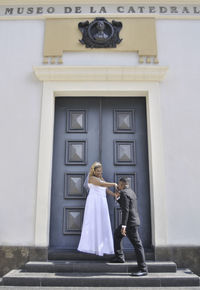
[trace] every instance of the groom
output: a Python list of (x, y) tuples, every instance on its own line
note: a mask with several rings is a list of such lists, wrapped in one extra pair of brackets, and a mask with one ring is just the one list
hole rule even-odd
[(126, 179), (122, 178), (119, 181), (118, 186), (119, 196), (117, 200), (119, 202), (122, 212), (122, 224), (115, 230), (114, 237), (114, 243), (115, 257), (109, 262), (116, 263), (124, 263), (125, 261), (124, 254), (122, 248), (122, 241), (123, 237), (127, 235), (127, 236), (131, 242), (135, 249), (138, 266), (138, 272), (130, 274), (133, 276), (144, 276), (148, 274), (147, 266), (145, 262), (145, 258), (143, 246), (138, 232), (138, 226), (140, 225), (140, 221), (137, 209), (137, 199), (136, 195), (132, 189), (128, 187), (128, 183)]

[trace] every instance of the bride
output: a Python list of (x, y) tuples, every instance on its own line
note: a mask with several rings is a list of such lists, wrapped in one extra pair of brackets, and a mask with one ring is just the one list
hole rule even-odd
[(102, 166), (100, 162), (96, 162), (91, 166), (89, 174), (83, 186), (89, 191), (86, 202), (83, 223), (81, 236), (78, 248), (79, 251), (89, 253), (95, 254), (101, 256), (105, 254), (114, 254), (113, 243), (113, 237), (112, 233), (107, 201), (106, 196), (106, 192), (114, 196), (116, 195), (111, 191), (107, 188), (113, 186), (117, 187), (117, 184), (104, 181), (102, 177)]

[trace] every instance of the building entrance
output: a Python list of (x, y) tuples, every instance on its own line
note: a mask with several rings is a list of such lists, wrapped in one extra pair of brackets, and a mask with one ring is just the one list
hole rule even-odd
[[(150, 206), (149, 178), (148, 163), (147, 129), (146, 118), (146, 102), (144, 97), (126, 97), (120, 98), (94, 97), (83, 98), (73, 97), (56, 97), (55, 112), (54, 143), (51, 206), (50, 235), (50, 249), (60, 249), (73, 250), (77, 249), (80, 237), (86, 197), (86, 193), (83, 188), (84, 181), (92, 163), (99, 160), (103, 165), (103, 176), (106, 181), (117, 182), (121, 176), (128, 178), (130, 184), (137, 194), (138, 200), (138, 208), (141, 220), (140, 233), (145, 248), (151, 248), (151, 229)], [(113, 231), (120, 224), (121, 218), (121, 213), (119, 208), (113, 197), (107, 196), (112, 227)], [(124, 249), (133, 249), (127, 238), (124, 238)]]

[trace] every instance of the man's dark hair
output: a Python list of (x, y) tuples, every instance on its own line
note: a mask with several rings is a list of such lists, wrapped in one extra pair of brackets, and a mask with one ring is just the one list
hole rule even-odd
[(119, 181), (124, 183), (126, 186), (128, 183), (128, 182), (126, 178), (122, 177), (119, 179)]

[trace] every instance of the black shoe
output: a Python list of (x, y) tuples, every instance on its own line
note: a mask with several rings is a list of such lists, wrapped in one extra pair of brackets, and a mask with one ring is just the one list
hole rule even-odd
[(125, 259), (123, 259), (118, 257), (114, 257), (108, 262), (113, 263), (125, 263)]
[(131, 276), (138, 277), (145, 276), (149, 273), (147, 271), (143, 271), (139, 270), (141, 271), (131, 273)]

